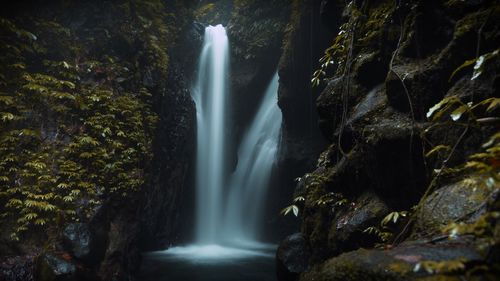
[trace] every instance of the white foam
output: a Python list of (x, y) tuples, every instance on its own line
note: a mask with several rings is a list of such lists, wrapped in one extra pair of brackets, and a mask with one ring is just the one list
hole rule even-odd
[(255, 243), (253, 248), (239, 248), (214, 244), (204, 245), (193, 245), (173, 247), (163, 251), (150, 252), (148, 255), (157, 256), (162, 256), (168, 259), (175, 259), (195, 263), (217, 263), (239, 261), (243, 259), (256, 258), (254, 257), (266, 258), (270, 258), (274, 257), (274, 253), (275, 245), (265, 244), (261, 244)]

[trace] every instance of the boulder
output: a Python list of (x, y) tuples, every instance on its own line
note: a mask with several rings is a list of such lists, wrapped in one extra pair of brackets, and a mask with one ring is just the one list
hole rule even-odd
[(72, 223), (65, 228), (63, 232), (63, 239), (66, 246), (75, 258), (82, 259), (88, 258), (92, 250), (92, 235), (87, 224), (81, 223)]
[(368, 227), (378, 224), (389, 211), (389, 207), (375, 194), (370, 192), (366, 192), (361, 195), (347, 210), (339, 212), (339, 214), (336, 218), (335, 223), (332, 224), (329, 231), (328, 244), (331, 249), (336, 249), (335, 253), (338, 253), (355, 249), (362, 247), (370, 246), (374, 243), (373, 239), (369, 239), (363, 231)]
[(343, 281), (366, 280), (430, 280), (428, 278), (438, 278), (433, 280), (461, 280), (445, 274), (454, 267), (473, 262), (480, 262), (483, 258), (464, 241), (446, 241), (435, 244), (422, 241), (403, 244), (390, 249), (361, 249), (343, 254), (337, 257), (328, 260), (311, 271), (302, 275), (299, 281)]
[(51, 254), (43, 254), (38, 258), (37, 269), (37, 276), (36, 280), (43, 281), (72, 281), (76, 280), (77, 273), (77, 269), (76, 265), (68, 254), (59, 255)]
[(468, 178), (463, 180), (447, 185), (435, 191), (424, 201), (423, 206), (417, 215), (416, 225), (414, 231), (420, 235), (431, 235), (440, 233), (443, 228), (447, 225), (454, 222), (461, 222), (470, 223), (475, 221), (482, 214), (487, 210), (487, 205), (488, 199), (492, 194), (492, 190), (480, 185), (480, 179)]
[(279, 246), (276, 257), (278, 281), (298, 280), (297, 279), (300, 273), (309, 271), (309, 263), (310, 251), (306, 240), (301, 233), (295, 233), (285, 238)]
[(0, 280), (5, 281), (15, 281), (34, 280), (34, 256), (16, 256), (14, 257), (9, 257), (4, 259), (0, 263)]

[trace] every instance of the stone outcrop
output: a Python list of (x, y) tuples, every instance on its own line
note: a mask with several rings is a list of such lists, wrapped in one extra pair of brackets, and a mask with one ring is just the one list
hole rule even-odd
[(310, 253), (309, 246), (301, 233), (295, 233), (285, 238), (282, 242), (277, 250), (276, 259), (277, 274), (279, 279), (286, 280), (290, 280), (297, 279), (300, 273), (308, 272), (310, 269), (309, 263)]
[[(459, 280), (466, 275), (475, 280), (494, 280), (497, 256), (490, 253), (498, 247), (498, 183), (494, 176), (488, 180), (488, 168), (498, 174), (497, 157), (484, 153), (472, 159), (484, 159), (486, 169), (463, 168), (472, 165), (470, 156), (496, 144), (489, 139), (496, 132), (498, 107), (494, 106), (487, 110), (479, 105), (474, 108), (474, 117), (465, 111), (456, 116), (452, 115), (457, 106), (452, 104), (436, 117), (428, 113), (430, 108), (443, 99), (451, 100), (456, 98), (471, 106), (495, 96), (498, 91), (498, 49), (500, 38), (498, 23), (493, 20), (499, 13), (499, 6), (491, 1), (460, 2), (456, 1), (415, 1), (411, 2), (375, 1), (351, 1), (348, 5), (342, 1), (324, 0), (315, 15), (338, 36), (328, 37), (333, 43), (326, 58), (334, 64), (322, 69), (325, 73), (319, 75), (321, 93), (317, 100), (320, 128), (330, 144), (320, 156), (315, 170), (301, 177), (294, 194), (305, 199), (296, 203), (300, 209), (301, 231), (310, 248), (310, 272), (300, 274), (299, 280)], [(290, 49), (301, 49), (300, 43), (294, 43)], [(477, 272), (478, 264), (486, 270)], [(289, 276), (279, 280), (295, 280)], [(293, 61), (285, 58), (284, 65)]]

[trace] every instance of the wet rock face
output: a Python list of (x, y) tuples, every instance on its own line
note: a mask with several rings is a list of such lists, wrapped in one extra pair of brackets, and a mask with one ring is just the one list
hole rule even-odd
[(323, 140), (317, 126), (317, 114), (314, 102), (318, 94), (317, 89), (310, 89), (310, 78), (312, 73), (327, 44), (324, 39), (330, 35), (329, 31), (322, 26), (319, 18), (314, 16), (320, 12), (321, 1), (301, 1), (292, 6), (292, 15), (290, 19), (289, 27), (285, 35), (279, 65), (280, 86), (278, 96), (278, 103), (283, 113), (283, 124), (284, 156), (288, 162), (302, 162), (311, 169), (319, 152), (324, 146)]
[(376, 224), (388, 213), (389, 209), (385, 203), (374, 194), (368, 192), (360, 196), (357, 201), (353, 203), (346, 210), (342, 210), (339, 212), (334, 220), (337, 223), (332, 224), (329, 230), (328, 237), (328, 247), (338, 253), (359, 248), (372, 245), (374, 241), (371, 237), (367, 236), (363, 231), (367, 228)]
[[(356, 143), (350, 150), (349, 157), (339, 160), (338, 150), (334, 144), (322, 155), (319, 168), (308, 177), (314, 180), (305, 179), (305, 186), (296, 191), (306, 197), (303, 214), (302, 230), (311, 244), (314, 258), (318, 260), (350, 250), (372, 246), (377, 241), (363, 232), (366, 228), (379, 225), (380, 221), (390, 212), (394, 210), (404, 210), (409, 208), (418, 201), (419, 191), (418, 187), (423, 186), (424, 172), (420, 157), (415, 157), (412, 151), (416, 152), (420, 151), (417, 145), (410, 150), (411, 145), (419, 144), (411, 139), (411, 130), (407, 130), (408, 123), (403, 119), (382, 119), (376, 123), (366, 127), (365, 132), (371, 132), (370, 138), (363, 139), (364, 144)], [(328, 198), (333, 193), (342, 193), (345, 198), (337, 198), (322, 205), (324, 198)], [(346, 149), (347, 138), (342, 142)], [(346, 200), (340, 205), (336, 204), (341, 200)], [(352, 137), (358, 136), (353, 132)]]
[(489, 190), (485, 188), (481, 188), (477, 178), (470, 178), (451, 184), (447, 185), (437, 190), (426, 199), (421, 210), (420, 210), (414, 231), (415, 235), (434, 235), (439, 234), (444, 227), (449, 224), (455, 222), (473, 222), (487, 211), (487, 203), (494, 194)]
[[(387, 94), (390, 105), (399, 110), (406, 112), (410, 110), (409, 104), (414, 104), (414, 114), (417, 119), (424, 119), (426, 111), (421, 109), (426, 109), (437, 103), (449, 90), (452, 85), (451, 75), (463, 62), (475, 56), (493, 51), (497, 46), (499, 38), (496, 25), (488, 20), (489, 17), (498, 17), (499, 13), (498, 9), (477, 6), (477, 10), (463, 11), (460, 15), (455, 14), (464, 4), (453, 3), (442, 6), (435, 3), (430, 5), (420, 3), (413, 8), (407, 16), (406, 28), (413, 30), (402, 37), (401, 47), (395, 55), (393, 63), (393, 71), (389, 72), (386, 79)], [(483, 31), (492, 35), (487, 39), (483, 37)], [(476, 38), (480, 38), (480, 50), (477, 50), (478, 43)], [(431, 37), (440, 39), (434, 41)], [(443, 16), (444, 13), (451, 16)], [(404, 84), (401, 82), (404, 76)], [(483, 88), (479, 84), (477, 88)], [(481, 34), (477, 35), (480, 29)], [(491, 86), (486, 88), (491, 90)]]
[(74, 223), (69, 225), (64, 229), (63, 233), (63, 237), (74, 257), (81, 259), (88, 258), (89, 254), (91, 253), (92, 245), (91, 233), (87, 224), (79, 223)]
[(142, 200), (143, 212), (140, 218), (142, 222), (141, 237), (141, 244), (144, 249), (158, 249), (168, 246), (177, 241), (181, 224), (180, 218), (188, 216), (181, 212), (184, 208), (178, 208), (182, 204), (186, 204), (190, 192), (188, 188), (190, 183), (188, 176), (191, 171), (195, 142), (196, 115), (194, 103), (191, 99), (188, 88), (188, 74), (181, 71), (183, 65), (175, 60), (172, 64), (167, 79), (168, 88), (166, 88), (162, 99), (158, 101), (158, 110), (160, 121), (156, 136), (154, 153), (155, 157), (152, 167), (153, 173), (148, 190)]
[[(315, 100), (318, 94), (318, 89), (311, 90), (310, 79), (313, 70), (327, 45), (329, 30), (321, 25), (321, 20), (318, 16), (321, 6), (321, 1), (291, 1), (291, 13), (281, 48), (282, 52), (279, 58), (278, 71), (280, 79), (278, 94), (278, 104), (283, 114), (282, 141), (278, 166), (280, 171), (279, 181), (275, 186), (280, 190), (270, 199), (276, 202), (272, 213), (278, 213), (280, 209), (288, 204), (294, 190), (290, 187), (295, 185), (294, 179), (313, 169), (317, 158), (325, 143), (317, 124), (317, 114), (315, 106)], [(292, 223), (285, 222), (279, 228), (284, 232), (278, 237), (283, 237), (288, 233), (295, 230), (296, 226)]]
[(16, 257), (10, 257), (3, 259), (0, 263), (0, 280), (7, 281), (29, 281), (34, 280), (34, 272), (35, 256), (28, 256), (22, 257), (18, 256)]
[(38, 258), (37, 271), (37, 280), (44, 281), (70, 281), (77, 280), (77, 268), (75, 264), (68, 260), (69, 256), (58, 256), (51, 254), (45, 254)]
[(287, 237), (281, 242), (277, 251), (276, 259), (278, 280), (281, 281), (288, 281), (297, 280), (299, 273), (307, 272), (310, 268), (309, 264), (310, 250), (306, 240), (300, 232)]
[[(491, 54), (497, 49), (500, 38), (498, 23), (490, 20), (500, 12), (498, 5), (485, 1), (416, 1), (403, 3), (390, 1), (346, 1), (324, 0), (318, 15), (322, 15), (324, 24), (337, 33), (349, 35), (337, 37), (344, 44), (333, 46), (335, 63), (341, 67), (328, 69), (317, 103), (321, 131), (330, 143), (327, 150), (319, 157), (316, 170), (304, 176), (295, 191), (295, 196), (303, 196), (306, 200), (300, 204), (301, 220), (301, 232), (310, 246), (312, 271), (300, 275), (302, 280), (427, 280), (455, 280), (456, 276), (449, 278), (435, 271), (434, 276), (417, 267), (418, 263), (444, 266), (455, 265), (462, 255), (466, 262), (490, 262), (491, 258), (481, 254), (486, 247), (493, 252), (495, 246), (478, 246), (482, 236), (471, 240), (450, 241), (442, 234), (443, 228), (451, 223), (482, 223), (483, 215), (499, 209), (491, 205), (497, 195), (468, 170), (449, 170), (427, 190), (431, 182), (444, 162), (445, 168), (456, 168), (468, 161), (470, 155), (482, 151), (481, 146), (499, 129), (491, 124), (468, 126), (466, 133), (460, 125), (450, 125), (449, 111), (438, 121), (429, 120), (426, 116), (428, 109), (445, 97), (456, 96), (464, 102), (477, 102), (497, 95), (500, 69), (496, 55), (484, 63), (481, 75), (473, 79), (473, 68), (456, 70), (466, 61), (484, 54)], [(374, 249), (380, 238), (366, 233), (367, 228), (376, 228), (393, 233), (396, 243), (385, 250)], [(417, 211), (411, 218), (387, 227), (381, 224), (387, 214), (403, 211)], [(447, 153), (423, 156), (438, 144), (443, 144), (453, 148), (453, 153), (446, 159)], [(279, 102), (286, 103), (290, 98), (284, 86)], [(493, 234), (494, 223), (488, 230), (494, 241), (498, 241), (498, 233)], [(283, 77), (285, 86), (288, 73), (285, 68)], [(430, 128), (437, 123), (441, 125), (440, 129)], [(497, 111), (492, 110), (487, 116), (493, 116)], [(332, 15), (340, 15), (335, 19), (327, 19)], [(465, 126), (467, 117), (461, 120)], [(420, 202), (423, 193), (426, 197)]]
[(103, 259), (100, 265), (98, 275), (101, 280), (122, 280), (127, 279), (134, 275), (138, 269), (140, 262), (139, 242), (140, 224), (138, 219), (133, 214), (127, 212), (134, 212), (133, 208), (129, 208), (124, 210), (111, 219), (107, 236), (108, 241)]
[[(446, 274), (440, 275), (434, 275), (426, 271), (427, 269), (426, 264), (432, 264), (432, 262), (438, 262), (447, 263), (451, 265), (461, 262), (465, 263), (470, 262), (480, 262), (482, 259), (481, 255), (463, 241), (449, 242), (431, 244), (423, 242), (417, 242), (410, 244), (403, 244), (397, 247), (386, 250), (370, 250), (362, 249), (344, 254), (326, 261), (322, 266), (316, 267), (310, 272), (302, 275), (300, 279), (302, 281), (314, 280), (317, 281), (346, 281), (369, 280), (379, 281), (386, 280), (426, 280), (432, 276), (432, 278), (446, 278)], [(432, 280), (456, 280), (454, 279), (429, 279)]]

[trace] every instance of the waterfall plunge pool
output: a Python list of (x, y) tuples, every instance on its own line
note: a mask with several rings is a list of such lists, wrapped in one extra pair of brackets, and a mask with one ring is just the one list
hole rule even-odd
[(218, 245), (191, 245), (183, 247), (174, 247), (164, 251), (149, 252), (144, 254), (141, 269), (138, 280), (145, 281), (261, 281), (276, 281), (274, 256), (275, 256), (276, 245), (255, 243), (252, 247), (244, 248), (230, 247)]

